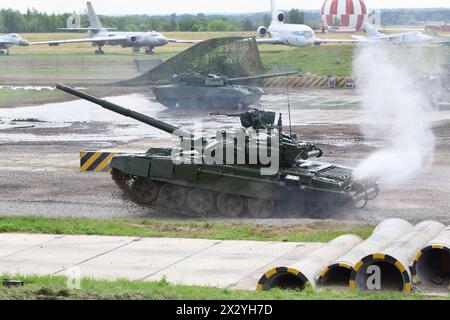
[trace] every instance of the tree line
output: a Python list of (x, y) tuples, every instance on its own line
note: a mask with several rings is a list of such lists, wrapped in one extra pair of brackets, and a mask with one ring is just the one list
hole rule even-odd
[[(200, 31), (254, 31), (261, 25), (269, 25), (271, 19), (268, 14), (259, 15), (257, 19), (251, 15), (207, 15), (203, 14), (191, 15), (187, 14), (181, 15), (172, 14), (168, 16), (131, 15), (123, 16), (99, 16), (103, 26), (110, 28), (116, 28), (122, 31), (164, 31), (168, 32), (175, 31), (187, 31), (191, 32)], [(16, 10), (8, 9), (0, 9), (0, 33), (43, 33), (58, 32), (60, 28), (65, 28), (67, 19), (72, 15), (68, 13), (56, 15), (43, 13), (31, 8), (25, 13)], [(287, 15), (289, 22), (294, 23), (304, 23), (304, 12), (293, 8)], [(89, 23), (87, 14), (81, 14), (81, 23), (82, 27), (87, 27)]]
[[(180, 31), (194, 32), (199, 31), (255, 31), (260, 25), (269, 26), (272, 18), (266, 13), (255, 13), (253, 14), (221, 15), (207, 15), (203, 14), (191, 15), (187, 14), (181, 15), (156, 16), (142, 15), (112, 16), (99, 16), (104, 27), (115, 28), (122, 31), (159, 31), (163, 32)], [(23, 13), (10, 9), (0, 9), (0, 33), (41, 33), (58, 32), (60, 28), (66, 27), (66, 21), (71, 14), (49, 14), (40, 12), (32, 8)], [(412, 25), (431, 20), (438, 21), (450, 21), (450, 9), (387, 9), (381, 11), (382, 25)], [(286, 17), (288, 23), (307, 24), (315, 28), (320, 27), (320, 13), (316, 10), (303, 11), (296, 9), (288, 10)], [(87, 15), (83, 14), (81, 18), (81, 26), (86, 28), (89, 24)]]

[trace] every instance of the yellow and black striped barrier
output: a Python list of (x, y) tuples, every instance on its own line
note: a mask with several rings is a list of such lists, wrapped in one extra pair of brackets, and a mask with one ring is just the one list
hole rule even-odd
[(86, 152), (82, 151), (80, 154), (80, 172), (86, 172), (90, 171), (95, 172), (104, 172), (110, 170), (110, 160), (114, 157), (115, 153), (103, 152)]
[(356, 82), (350, 77), (333, 77), (331, 82), (329, 77), (305, 76), (301, 76), (299, 77), (283, 77), (266, 79), (262, 81), (262, 86), (268, 88), (285, 87), (298, 88), (302, 87), (321, 88), (354, 88)]

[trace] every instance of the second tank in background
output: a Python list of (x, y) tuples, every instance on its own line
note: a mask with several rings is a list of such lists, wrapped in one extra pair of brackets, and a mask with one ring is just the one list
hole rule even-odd
[(270, 74), (249, 77), (233, 78), (206, 73), (188, 72), (189, 73), (175, 74), (172, 78), (173, 84), (153, 88), (153, 92), (158, 102), (169, 108), (173, 108), (177, 107), (184, 108), (197, 108), (206, 109), (247, 107), (257, 103), (265, 92), (258, 86), (238, 85), (238, 83), (246, 83), (260, 79), (298, 74), (298, 72), (293, 72)]

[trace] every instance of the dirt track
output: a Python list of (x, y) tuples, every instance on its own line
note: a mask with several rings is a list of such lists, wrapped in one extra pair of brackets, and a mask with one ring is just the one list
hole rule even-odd
[[(152, 134), (128, 141), (123, 141), (119, 136), (107, 134), (118, 130), (122, 134), (136, 127), (131, 124), (119, 124), (113, 121), (104, 122), (92, 117), (92, 121), (66, 122), (62, 125), (46, 125), (25, 129), (10, 129), (0, 131), (0, 184), (1, 188), (0, 201), (0, 215), (41, 215), (50, 217), (63, 216), (77, 216), (101, 218), (144, 218), (166, 218), (149, 209), (144, 210), (123, 200), (121, 195), (107, 173), (92, 174), (79, 172), (79, 153), (80, 149), (89, 150), (110, 149), (126, 151), (142, 151), (151, 146), (169, 143), (166, 139)], [(392, 217), (402, 217), (414, 222), (430, 219), (435, 219), (446, 223), (450, 223), (450, 134), (450, 121), (446, 120), (435, 127), (437, 146), (433, 165), (422, 172), (419, 176), (403, 185), (390, 190), (383, 189), (378, 198), (362, 211), (348, 212), (338, 219), (376, 221)], [(385, 143), (385, 141), (368, 141), (360, 134), (358, 125), (351, 119), (356, 119), (357, 110), (353, 106), (327, 122), (323, 115), (323, 110), (311, 108), (305, 110), (298, 107), (293, 119), (308, 118), (315, 114), (322, 116), (316, 123), (299, 126), (293, 128), (302, 138), (316, 143), (324, 149), (326, 153), (322, 160), (356, 167), (359, 162)], [(278, 102), (275, 96), (270, 96), (262, 103), (269, 106)], [(299, 223), (294, 219), (287, 220), (271, 220), (270, 223)], [(86, 141), (80, 141), (72, 134), (89, 137)], [(163, 112), (162, 117), (167, 120), (171, 118), (170, 114)], [(212, 126), (230, 125), (219, 121)], [(8, 140), (8, 137), (17, 137), (18, 141)], [(53, 137), (61, 137), (60, 141), (54, 141)], [(102, 135), (108, 138), (99, 140)]]

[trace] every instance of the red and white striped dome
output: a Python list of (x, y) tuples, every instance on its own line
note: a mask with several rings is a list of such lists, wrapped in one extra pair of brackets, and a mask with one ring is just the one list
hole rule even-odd
[(368, 17), (368, 10), (363, 0), (325, 0), (321, 10), (321, 16), (322, 22), (324, 26), (334, 26), (336, 19), (339, 19), (340, 23), (340, 26), (346, 27), (353, 28), (357, 30), (361, 30)]

